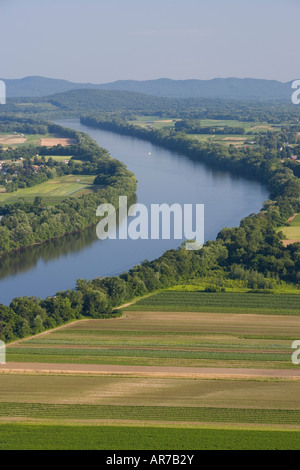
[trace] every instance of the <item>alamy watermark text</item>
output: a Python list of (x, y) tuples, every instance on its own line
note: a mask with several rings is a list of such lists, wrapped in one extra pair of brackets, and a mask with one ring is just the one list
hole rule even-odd
[(0, 104), (4, 105), (5, 103), (6, 105), (6, 86), (4, 81), (0, 80)]
[[(148, 207), (143, 204), (134, 204), (128, 208), (126, 196), (119, 196), (119, 226), (117, 231), (117, 209), (111, 204), (103, 204), (98, 207), (96, 215), (102, 219), (97, 226), (97, 235), (100, 240), (113, 239), (128, 240), (126, 239), (136, 240), (140, 239), (145, 240), (157, 240), (161, 239), (166, 240), (181, 240), (186, 239), (186, 249), (192, 251), (198, 250), (204, 245), (204, 204), (199, 204), (195, 205), (191, 204), (174, 204), (170, 206), (167, 204), (152, 204), (149, 211)], [(128, 217), (134, 218), (129, 222)]]
[(292, 103), (296, 105), (299, 105), (300, 103), (300, 80), (295, 80), (292, 84), (292, 89), (296, 90), (292, 95)]
[(6, 363), (6, 346), (4, 342), (2, 341), (0, 341), (0, 365), (5, 365)]
[(295, 340), (293, 344), (292, 345), (292, 349), (296, 349), (292, 356), (292, 363), (295, 365), (300, 365), (300, 340), (296, 341)]

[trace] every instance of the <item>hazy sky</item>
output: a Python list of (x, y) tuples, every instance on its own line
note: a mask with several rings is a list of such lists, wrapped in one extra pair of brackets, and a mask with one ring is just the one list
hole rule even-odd
[(5, 78), (19, 78), (30, 75), (39, 75), (56, 78), (62, 78), (77, 82), (103, 83), (123, 79), (145, 80), (166, 77), (175, 79), (229, 77), (249, 77), (274, 79), (285, 81), (300, 78), (300, 62), (299, 58), (300, 38), (300, 0), (116, 0), (0, 0), (0, 77)]

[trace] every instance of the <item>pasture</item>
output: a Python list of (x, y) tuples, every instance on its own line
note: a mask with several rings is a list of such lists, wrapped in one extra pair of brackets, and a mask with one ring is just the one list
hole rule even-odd
[(42, 196), (45, 203), (53, 204), (61, 201), (67, 197), (79, 197), (85, 193), (92, 192), (97, 188), (92, 184), (96, 176), (90, 175), (66, 175), (66, 176), (55, 178), (47, 181), (47, 182), (28, 188), (20, 189), (12, 193), (0, 193), (0, 204), (11, 203), (18, 202), (19, 199), (23, 199), (27, 202), (33, 202), (36, 196)]

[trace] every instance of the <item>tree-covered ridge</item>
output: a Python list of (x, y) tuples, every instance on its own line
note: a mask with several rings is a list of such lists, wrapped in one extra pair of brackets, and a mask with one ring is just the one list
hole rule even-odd
[(251, 122), (257, 121), (274, 123), (291, 122), (298, 123), (300, 116), (300, 108), (289, 103), (271, 103), (240, 101), (231, 99), (213, 98), (178, 98), (151, 96), (146, 94), (128, 91), (84, 89), (86, 90), (73, 90), (62, 93), (58, 93), (44, 98), (28, 98), (8, 99), (5, 110), (1, 110), (2, 115), (15, 115), (32, 118), (38, 114), (45, 119), (52, 119), (62, 117), (78, 116), (83, 113), (90, 113), (94, 112), (113, 115), (120, 114), (124, 117), (129, 117), (133, 118), (138, 115), (155, 115), (162, 118), (199, 119), (243, 120)]
[(13, 79), (5, 80), (7, 87), (7, 93), (8, 97), (36, 97), (48, 96), (55, 93), (60, 93), (77, 89), (89, 89), (127, 91), (134, 92), (163, 97), (192, 97), (215, 98), (222, 98), (269, 101), (271, 100), (282, 101), (288, 101), (290, 98), (291, 83), (284, 83), (273, 80), (253, 79), (249, 78), (243, 79), (234, 78), (203, 80), (192, 79), (186, 80), (175, 80), (163, 78), (154, 80), (139, 81), (131, 80), (122, 80), (111, 83), (101, 84), (79, 83), (74, 83), (69, 81), (35, 76), (31, 76), (20, 79)]

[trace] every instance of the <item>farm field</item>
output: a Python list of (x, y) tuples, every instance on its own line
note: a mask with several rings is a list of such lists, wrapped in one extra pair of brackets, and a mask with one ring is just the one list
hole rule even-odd
[(123, 318), (115, 320), (89, 320), (77, 322), (55, 331), (19, 343), (8, 348), (8, 359), (12, 362), (91, 364), (104, 364), (167, 367), (229, 367), (263, 369), (289, 369), (294, 367), (291, 361), (291, 344), (295, 337), (300, 337), (300, 322), (296, 316), (198, 313), (194, 312), (158, 312), (128, 311)]
[[(101, 320), (81, 320), (52, 331), (8, 345), (7, 352), (7, 366), (0, 366), (0, 448), (27, 449), (50, 448), (120, 449), (124, 450), (153, 449), (300, 449), (300, 375), (291, 361), (291, 343), (300, 336), (299, 305), (300, 297), (296, 294), (209, 293), (172, 290), (150, 296), (128, 307), (120, 318)], [(224, 303), (224, 312), (218, 311)], [(84, 432), (84, 441), (78, 439)]]
[(300, 214), (297, 214), (289, 223), (288, 221), (288, 226), (287, 226), (280, 228), (280, 232), (281, 230), (287, 238), (283, 242), (286, 246), (292, 243), (300, 242)]
[[(213, 415), (217, 409), (220, 416), (227, 409), (229, 422), (240, 422), (239, 416), (243, 415), (246, 423), (256, 423), (261, 419), (265, 423), (281, 425), (292, 423), (300, 425), (300, 421), (293, 423), (300, 411), (300, 380), (260, 379), (245, 380), (241, 379), (208, 379), (152, 377), (136, 377), (132, 375), (89, 375), (37, 374), (33, 375), (21, 373), (19, 374), (1, 374), (0, 399), (0, 417), (24, 417), (32, 418), (40, 416), (49, 418), (47, 409), (48, 405), (57, 409), (51, 418), (66, 417), (73, 419), (102, 419), (149, 420), (159, 420), (159, 408), (165, 420), (200, 422), (217, 422)], [(262, 413), (260, 419), (258, 410), (270, 410)], [(279, 418), (282, 413), (282, 422)]]
[[(246, 133), (251, 131), (258, 132), (274, 131), (278, 131), (278, 128), (269, 123), (265, 122), (252, 122), (233, 120), (223, 120), (201, 119), (200, 121), (202, 127), (223, 127), (227, 126), (230, 127), (243, 127)], [(138, 126), (145, 127), (150, 124), (153, 128), (168, 127), (174, 127), (175, 123), (181, 119), (173, 118), (160, 118), (156, 116), (141, 116), (136, 120), (131, 123)]]
[(213, 312), (268, 315), (300, 315), (300, 298), (299, 294), (262, 294), (235, 292), (215, 293), (211, 293), (192, 291), (188, 291), (166, 290), (143, 299), (128, 308), (132, 311), (138, 310), (149, 311), (171, 311), (194, 312)]
[[(188, 135), (190, 139), (203, 141), (210, 140), (225, 145), (232, 145), (239, 147), (249, 144), (255, 140), (255, 135), (246, 135), (249, 132), (257, 133), (270, 131), (275, 132), (279, 130), (278, 128), (269, 123), (253, 122), (246, 122), (234, 120), (213, 120), (205, 119), (200, 121), (202, 127), (207, 127), (224, 128), (225, 126), (232, 127), (243, 127), (245, 130), (245, 135), (237, 134), (227, 135), (201, 134), (194, 135), (190, 134)], [(167, 118), (169, 119), (163, 119), (151, 116), (141, 116), (140, 118), (132, 122), (132, 124), (145, 128), (160, 129), (168, 127), (169, 128), (174, 128), (177, 119)]]
[(159, 129), (168, 127), (169, 128), (174, 128), (175, 124), (178, 119), (166, 118), (167, 119), (161, 118), (156, 117), (158, 116), (140, 116), (136, 121), (132, 121), (131, 124), (146, 128), (151, 127), (155, 129)]
[(0, 193), (0, 204), (17, 202), (21, 198), (28, 202), (33, 202), (36, 196), (42, 196), (45, 203), (56, 203), (61, 201), (67, 197), (80, 197), (83, 193), (92, 192), (95, 188), (93, 182), (96, 176), (90, 175), (67, 175), (62, 177), (56, 178), (30, 188), (20, 189), (12, 193)]
[(50, 147), (58, 145), (67, 146), (76, 143), (76, 140), (68, 138), (64, 138), (51, 134), (24, 134), (18, 133), (14, 134), (10, 133), (0, 133), (0, 145), (7, 147), (15, 147), (21, 145), (49, 146)]
[(40, 145), (43, 146), (51, 147), (59, 145), (64, 146), (64, 147), (70, 145), (75, 144), (78, 142), (74, 139), (70, 138), (65, 138), (50, 136), (52, 137), (45, 137), (41, 139)]
[(18, 135), (5, 133), (0, 133), (0, 145), (7, 146), (9, 146), (23, 144), (27, 141), (27, 138), (21, 134), (16, 134)]
[(230, 146), (228, 145), (233, 145), (237, 147), (241, 147), (244, 145), (250, 145), (254, 141), (255, 137), (256, 136), (250, 135), (251, 136), (237, 134), (227, 135), (217, 135), (212, 134), (208, 135), (204, 134), (189, 134), (189, 138), (193, 140), (204, 141), (210, 140), (216, 143), (225, 145)]
[(287, 431), (258, 431), (230, 429), (187, 429), (152, 427), (143, 428), (139, 427), (131, 427), (129, 432), (128, 427), (116, 426), (51, 426), (20, 424), (6, 424), (1, 426), (0, 435), (0, 449), (19, 450), (37, 450), (41, 449), (54, 450), (112, 450), (112, 442), (114, 450), (162, 450), (215, 450), (219, 449), (228, 450), (241, 450), (245, 449), (262, 450), (299, 450), (299, 433)]

